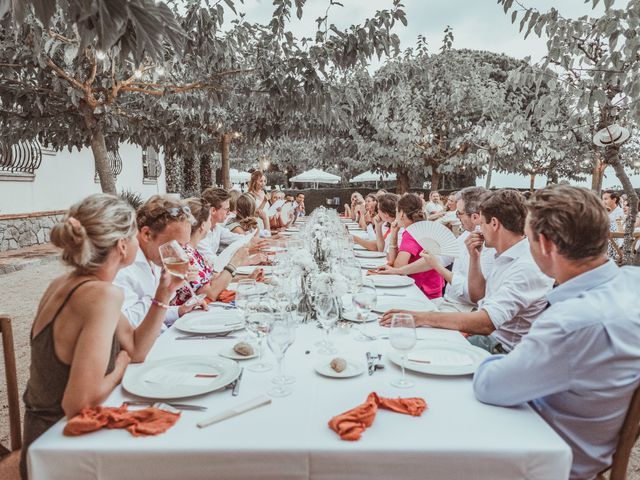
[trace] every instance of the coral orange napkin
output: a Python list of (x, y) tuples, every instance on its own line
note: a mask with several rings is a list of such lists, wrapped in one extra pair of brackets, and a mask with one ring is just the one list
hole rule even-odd
[(126, 428), (133, 436), (140, 436), (157, 435), (163, 433), (175, 424), (181, 413), (173, 413), (152, 407), (134, 411), (128, 411), (126, 404), (119, 407), (98, 407), (82, 409), (80, 413), (68, 421), (63, 433), (68, 436), (76, 436), (106, 428), (112, 429), (119, 428)]
[(223, 290), (218, 296), (218, 301), (226, 303), (229, 303), (235, 300), (236, 294), (236, 292), (231, 290)]
[(337, 433), (344, 440), (354, 441), (359, 440), (364, 430), (371, 426), (375, 418), (378, 407), (413, 416), (420, 416), (427, 407), (425, 400), (417, 397), (392, 399), (392, 398), (379, 397), (374, 391), (368, 395), (366, 402), (352, 409), (334, 417), (329, 422), (329, 427)]

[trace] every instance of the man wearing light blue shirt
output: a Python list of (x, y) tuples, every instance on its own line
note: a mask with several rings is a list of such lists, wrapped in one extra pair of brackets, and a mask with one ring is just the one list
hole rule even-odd
[(508, 356), (491, 356), (479, 367), (474, 378), (475, 395), (481, 402), (511, 407), (528, 401), (573, 450), (572, 479), (591, 479), (610, 465), (620, 431), (632, 396), (640, 381), (640, 304), (637, 291), (640, 284), (640, 267), (619, 267), (606, 258), (609, 224), (607, 213), (597, 197), (588, 190), (566, 186), (552, 186), (534, 193), (529, 202), (526, 229), (533, 258), (543, 272), (556, 280), (557, 287), (547, 294), (549, 306), (533, 324), (529, 332)]

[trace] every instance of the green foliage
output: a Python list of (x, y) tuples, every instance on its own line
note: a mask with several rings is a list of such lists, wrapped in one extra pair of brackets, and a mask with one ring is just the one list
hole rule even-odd
[(130, 204), (133, 209), (137, 211), (138, 209), (144, 202), (140, 193), (136, 192), (127, 189), (122, 191), (119, 196)]

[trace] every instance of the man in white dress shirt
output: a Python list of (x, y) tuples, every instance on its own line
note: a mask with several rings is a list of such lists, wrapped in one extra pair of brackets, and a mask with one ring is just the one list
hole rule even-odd
[[(465, 242), (470, 256), (468, 279), (468, 293), (472, 302), (478, 302), (478, 310), (474, 312), (412, 312), (416, 321), (416, 326), (428, 326), (457, 330), (472, 334), (468, 339), (473, 344), (494, 353), (510, 352), (527, 332), (533, 322), (546, 306), (545, 294), (550, 290), (553, 282), (541, 272), (531, 257), (528, 242), (524, 235), (524, 224), (526, 216), (524, 197), (517, 191), (504, 189), (489, 193), (480, 204), (481, 232), (471, 233)], [(490, 275), (484, 279), (481, 263), (481, 254), (485, 245), (496, 250), (495, 262)], [(395, 310), (384, 314), (381, 324), (388, 325)]]
[[(211, 206), (211, 218), (212, 228), (208, 235), (198, 243), (197, 249), (209, 263), (216, 272), (221, 272), (230, 261), (238, 246), (247, 240), (245, 235), (234, 233), (228, 230), (224, 225), (230, 209), (229, 204), (230, 194), (225, 190), (221, 188), (210, 187), (203, 192), (202, 196)], [(254, 238), (249, 242), (249, 253), (257, 253), (267, 245), (267, 241), (258, 238)], [(231, 245), (226, 249), (218, 255), (221, 245)], [(261, 259), (255, 256), (251, 261), (259, 263)], [(245, 264), (250, 264), (253, 262), (249, 261)]]
[(540, 190), (533, 194), (528, 204), (529, 213), (526, 228), (532, 255), (543, 272), (556, 280), (557, 287), (547, 294), (549, 306), (534, 323), (530, 331), (508, 356), (491, 356), (479, 368), (474, 377), (475, 396), (482, 402), (511, 407), (528, 401), (573, 450), (572, 479), (592, 479), (609, 466), (631, 398), (640, 381), (640, 303), (638, 299), (640, 268), (631, 266), (619, 268), (605, 257), (608, 237), (607, 214), (596, 195), (585, 189), (559, 185)]
[(123, 289), (125, 297), (121, 311), (135, 329), (148, 315), (164, 316), (164, 330), (182, 315), (192, 310), (196, 305), (169, 306), (169, 304), (176, 291), (167, 292), (159, 286), (162, 274), (162, 261), (159, 251), (160, 245), (176, 239), (182, 246), (190, 240), (192, 216), (188, 207), (184, 202), (174, 200), (166, 196), (155, 195), (139, 208), (137, 214), (139, 248), (134, 263), (118, 272), (113, 283)]

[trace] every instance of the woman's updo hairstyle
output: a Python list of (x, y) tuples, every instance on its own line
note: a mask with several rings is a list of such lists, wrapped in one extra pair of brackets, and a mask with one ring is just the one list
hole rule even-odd
[(407, 193), (401, 197), (398, 201), (397, 206), (397, 211), (402, 211), (407, 218), (413, 222), (424, 221), (426, 218), (425, 214), (422, 208), (422, 201), (418, 195), (410, 193)]
[(51, 242), (62, 250), (62, 260), (81, 273), (90, 273), (101, 266), (118, 240), (130, 238), (137, 233), (136, 214), (132, 207), (124, 200), (116, 196), (107, 194), (94, 194), (75, 204), (71, 207), (61, 222), (55, 225), (51, 231)]
[(209, 203), (202, 198), (192, 197), (185, 200), (190, 209), (191, 213), (195, 220), (192, 224), (191, 229), (192, 234), (198, 230), (210, 217), (210, 211), (211, 207)]

